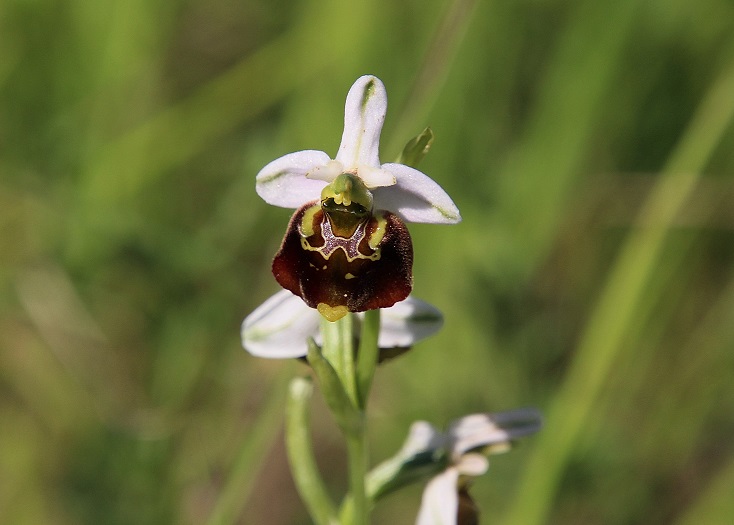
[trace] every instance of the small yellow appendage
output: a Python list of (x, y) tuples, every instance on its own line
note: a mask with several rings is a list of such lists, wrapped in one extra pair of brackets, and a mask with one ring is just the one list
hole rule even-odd
[(337, 321), (345, 316), (349, 312), (346, 306), (342, 305), (332, 307), (324, 303), (318, 303), (317, 308), (318, 312), (326, 319), (331, 322)]

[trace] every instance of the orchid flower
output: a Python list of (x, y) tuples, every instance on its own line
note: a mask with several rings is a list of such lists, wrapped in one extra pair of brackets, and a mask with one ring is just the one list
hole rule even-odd
[(477, 522), (478, 511), (468, 492), (468, 481), (485, 473), (490, 465), (486, 455), (508, 451), (515, 439), (537, 432), (541, 426), (541, 415), (534, 409), (527, 408), (492, 414), (488, 413), (473, 414), (454, 421), (445, 433), (440, 432), (427, 422), (421, 421), (414, 423), (402, 453), (415, 455), (429, 451), (442, 451), (446, 461), (446, 467), (429, 481), (424, 491), (416, 525), (460, 525)]
[(328, 320), (335, 321), (348, 313), (389, 307), (406, 298), (412, 290), (413, 243), (404, 222), (451, 224), (461, 221), (457, 207), (441, 187), (426, 175), (412, 167), (396, 163), (380, 164), (379, 140), (387, 109), (386, 91), (380, 79), (370, 75), (359, 77), (347, 95), (342, 141), (335, 158), (322, 151), (308, 150), (288, 154), (267, 164), (256, 176), (256, 191), (268, 204), (295, 209), (280, 249), (273, 262), (273, 274), (281, 286), (302, 298), (309, 307), (315, 308)]
[[(255, 356), (269, 358), (297, 358), (307, 355), (307, 339), (312, 338), (321, 345), (321, 336), (319, 328), (320, 316), (316, 310), (310, 308), (298, 297), (286, 290), (281, 290), (268, 299), (245, 319), (242, 325), (242, 344), (246, 350)], [(378, 340), (378, 347), (384, 351), (395, 348), (408, 348), (417, 342), (432, 335), (439, 330), (443, 322), (440, 311), (428, 303), (412, 297), (408, 298), (381, 312), (381, 324)]]

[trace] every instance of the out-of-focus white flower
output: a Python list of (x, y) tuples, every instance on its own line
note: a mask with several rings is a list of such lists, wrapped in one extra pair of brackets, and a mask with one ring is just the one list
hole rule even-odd
[(510, 448), (512, 441), (537, 432), (543, 423), (540, 414), (536, 409), (527, 408), (497, 413), (473, 414), (454, 421), (445, 432), (439, 432), (427, 422), (421, 421), (414, 423), (402, 453), (409, 451), (413, 454), (443, 450), (447, 464), (443, 470), (429, 481), (424, 491), (416, 525), (460, 525), (477, 522), (477, 510), (467, 492), (467, 485), (469, 480), (485, 473), (490, 465), (486, 454), (505, 452)]
[[(307, 339), (312, 338), (321, 345), (321, 337), (319, 328), (320, 316), (316, 310), (310, 308), (298, 297), (286, 290), (281, 290), (269, 298), (244, 320), (241, 332), (243, 348), (255, 356), (269, 358), (293, 358), (302, 357), (307, 354)], [(439, 309), (410, 295), (407, 299), (381, 311), (381, 319), (378, 345), (381, 349), (398, 348), (407, 348), (438, 331), (444, 321)], [(358, 318), (364, 315), (358, 313)]]

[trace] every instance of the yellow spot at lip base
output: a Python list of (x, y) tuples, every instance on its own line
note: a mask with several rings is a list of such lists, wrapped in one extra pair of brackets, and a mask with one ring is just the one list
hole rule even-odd
[(317, 308), (318, 312), (327, 320), (330, 322), (335, 322), (342, 318), (349, 312), (346, 306), (342, 305), (332, 307), (324, 303), (318, 303)]
[(375, 217), (377, 220), (377, 225), (374, 231), (371, 235), (368, 240), (368, 245), (372, 250), (376, 250), (382, 241), (385, 235), (387, 227), (387, 221), (384, 215), (385, 214), (381, 214)]
[(304, 213), (303, 217), (301, 221), (301, 232), (303, 237), (309, 237), (314, 235), (315, 231), (313, 225), (314, 217), (317, 212), (321, 210), (321, 205), (314, 205), (307, 209)]

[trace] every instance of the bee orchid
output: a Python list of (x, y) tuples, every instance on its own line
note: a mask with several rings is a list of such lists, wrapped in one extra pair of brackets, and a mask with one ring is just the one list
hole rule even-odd
[(317, 309), (328, 321), (335, 321), (349, 313), (389, 307), (405, 299), (412, 290), (413, 245), (405, 222), (453, 224), (461, 220), (458, 209), (443, 189), (425, 174), (412, 167), (397, 163), (380, 164), (379, 143), (387, 107), (386, 87), (375, 76), (366, 75), (356, 81), (347, 95), (342, 142), (334, 159), (322, 151), (308, 150), (288, 154), (267, 164), (256, 176), (256, 190), (265, 201), (276, 206), (296, 209), (272, 266), (274, 277), (282, 287), (301, 297), (308, 306)]

